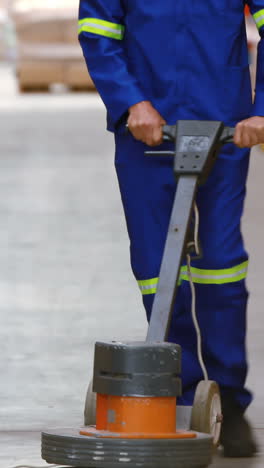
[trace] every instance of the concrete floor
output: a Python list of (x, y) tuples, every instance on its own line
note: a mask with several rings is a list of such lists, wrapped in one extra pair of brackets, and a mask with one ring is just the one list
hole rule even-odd
[[(144, 339), (146, 326), (140, 295), (129, 268), (128, 253), (128, 242), (113, 164), (113, 137), (105, 132), (105, 112), (96, 95), (70, 94), (16, 96), (13, 78), (9, 70), (3, 67), (0, 71), (0, 270), (0, 402), (0, 468), (7, 468), (20, 463), (41, 464), (39, 437), (40, 430), (52, 427), (77, 427), (81, 424), (85, 392), (91, 374), (94, 340), (99, 339)], [(263, 193), (264, 154), (256, 149), (252, 157), (246, 210), (243, 225), (247, 246), (251, 256), (248, 284), (250, 289), (248, 350), (251, 363), (248, 384), (255, 391), (255, 399), (248, 413), (259, 438), (261, 453), (254, 461), (225, 460), (219, 456), (212, 466), (216, 468), (259, 468), (264, 466), (264, 390), (263, 367), (264, 336), (262, 271), (264, 230), (262, 198)]]

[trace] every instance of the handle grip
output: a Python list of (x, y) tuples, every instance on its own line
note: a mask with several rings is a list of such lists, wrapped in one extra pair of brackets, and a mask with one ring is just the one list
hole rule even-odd
[[(177, 130), (177, 124), (173, 125), (165, 125), (162, 127), (163, 139), (164, 142), (175, 142)], [(235, 132), (235, 127), (231, 127), (225, 126), (224, 130), (220, 139), (220, 143), (222, 144), (233, 143), (233, 140)], [(126, 132), (129, 132), (129, 129), (127, 123), (126, 126)]]
[(233, 143), (233, 140), (235, 132), (235, 127), (225, 127), (225, 128), (222, 135), (221, 140), (221, 144)]
[(166, 142), (164, 141), (174, 142), (176, 138), (177, 124), (173, 125), (164, 125), (162, 129), (163, 137), (163, 141)]
[[(173, 125), (164, 125), (162, 130), (163, 132), (163, 141), (167, 141), (174, 142), (176, 138), (177, 126), (177, 124)], [(234, 136), (235, 132), (235, 128), (233, 127), (225, 127), (220, 140), (222, 144), (232, 143), (233, 141)]]

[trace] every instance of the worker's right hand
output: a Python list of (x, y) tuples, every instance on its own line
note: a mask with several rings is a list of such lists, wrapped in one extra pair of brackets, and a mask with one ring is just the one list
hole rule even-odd
[(151, 102), (147, 101), (143, 101), (134, 105), (129, 108), (129, 115), (127, 123), (128, 127), (134, 138), (143, 142), (149, 146), (156, 146), (161, 144), (163, 140), (162, 128), (166, 123), (157, 110), (152, 106)]

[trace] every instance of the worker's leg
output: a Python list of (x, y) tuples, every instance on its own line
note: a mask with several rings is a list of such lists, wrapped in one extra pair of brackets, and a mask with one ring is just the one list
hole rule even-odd
[[(246, 351), (245, 347), (247, 292), (245, 284), (248, 257), (244, 249), (240, 228), (241, 219), (245, 194), (245, 188), (249, 160), (247, 151), (235, 150), (233, 146), (228, 145), (219, 157), (215, 166), (206, 184), (199, 189), (197, 200), (200, 216), (200, 236), (203, 253), (203, 258), (192, 262), (193, 271), (197, 300), (197, 312), (202, 334), (204, 356), (210, 379), (215, 380), (219, 383), (223, 395), (232, 393), (234, 399), (241, 407), (246, 408), (251, 401), (251, 395), (245, 388), (245, 383), (247, 372)], [(185, 303), (190, 305), (190, 289), (188, 281), (183, 280), (182, 285), (185, 296)], [(174, 339), (178, 339), (177, 324), (176, 320)], [(183, 278), (187, 279), (183, 272)]]
[[(248, 258), (244, 248), (240, 229), (240, 225), (245, 195), (245, 188), (248, 169), (248, 152), (239, 150), (230, 145), (226, 147), (219, 157), (215, 167), (205, 186), (200, 188), (197, 199), (201, 218), (200, 231), (201, 242), (203, 247), (203, 258), (192, 263), (192, 271), (195, 284), (197, 300), (197, 313), (202, 333), (204, 356), (206, 365), (210, 379), (215, 380), (220, 384), (222, 399), (224, 420), (222, 427), (220, 441), (224, 449), (224, 455), (230, 457), (251, 457), (256, 453), (257, 448), (251, 428), (243, 413), (251, 401), (252, 397), (245, 387), (247, 372), (246, 347), (246, 309), (248, 296), (245, 283)], [(182, 281), (186, 298), (190, 297), (188, 281)]]

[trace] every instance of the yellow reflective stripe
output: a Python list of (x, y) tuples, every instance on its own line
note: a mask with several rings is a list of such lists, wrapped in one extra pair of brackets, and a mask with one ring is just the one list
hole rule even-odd
[(258, 28), (259, 30), (264, 24), (264, 9), (262, 9), (260, 10), (254, 14), (253, 15), (255, 21)]
[(153, 288), (152, 288), (140, 291), (142, 292), (142, 295), (145, 295), (156, 294), (157, 288), (157, 287)]
[(155, 278), (154, 278), (146, 280), (139, 280), (138, 282), (139, 286), (148, 286), (153, 284), (157, 284), (159, 280), (159, 278), (157, 277)]
[(155, 294), (157, 289), (157, 286), (159, 279), (157, 276), (156, 278), (154, 278), (146, 280), (139, 280), (138, 283), (140, 289), (143, 295)]
[[(247, 274), (248, 273), (244, 272), (242, 273), (235, 275), (237, 276), (232, 276), (228, 278), (217, 278), (219, 277), (211, 278), (207, 278), (206, 276), (202, 277), (204, 276), (199, 277), (192, 275), (192, 279), (194, 283), (201, 284), (215, 284), (217, 285), (222, 284), (226, 284), (240, 281), (241, 280), (246, 278)], [(181, 280), (184, 281), (189, 281), (189, 277), (187, 273), (182, 275), (181, 276)]]
[[(200, 269), (191, 266), (191, 270), (192, 274), (199, 276), (201, 275), (203, 276), (207, 276), (212, 278), (217, 277), (229, 276), (233, 276), (237, 273), (241, 272), (241, 270), (247, 270), (248, 266), (248, 261), (246, 261), (236, 266), (225, 269), (214, 270)], [(187, 273), (187, 266), (183, 266), (181, 269), (181, 274)]]
[[(234, 267), (225, 269), (215, 270), (197, 269), (199, 268), (191, 267), (192, 279), (194, 283), (201, 284), (224, 284), (236, 282), (240, 281), (246, 278), (247, 274), (248, 264), (248, 260)], [(159, 280), (159, 278), (153, 278), (146, 280), (139, 280), (138, 283), (141, 291), (143, 295), (154, 294), (156, 293)], [(189, 281), (189, 277), (187, 269), (187, 266), (183, 266), (180, 273), (179, 284), (183, 281)]]
[(253, 13), (253, 17), (256, 19), (259, 18), (259, 17), (264, 15), (264, 9), (262, 9), (260, 10), (254, 14)]
[(79, 21), (79, 35), (83, 32), (88, 32), (99, 35), (112, 38), (119, 40), (123, 39), (125, 29), (123, 25), (110, 22), (96, 18), (85, 18)]

